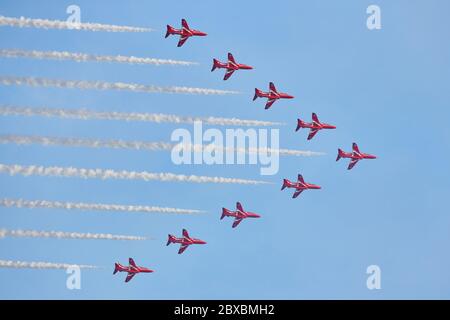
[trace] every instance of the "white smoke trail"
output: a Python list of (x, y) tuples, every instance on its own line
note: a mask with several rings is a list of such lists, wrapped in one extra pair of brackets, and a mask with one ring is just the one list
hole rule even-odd
[(25, 176), (35, 175), (42, 176), (67, 177), (74, 177), (88, 179), (117, 179), (170, 182), (174, 181), (179, 182), (206, 183), (231, 184), (244, 184), (248, 185), (269, 184), (269, 182), (264, 181), (233, 178), (204, 176), (190, 175), (184, 175), (169, 173), (155, 173), (144, 171), (140, 172), (132, 171), (117, 171), (110, 169), (91, 169), (68, 167), (48, 167), (31, 165), (29, 166), (0, 164), (0, 173), (15, 175), (19, 174)]
[(18, 18), (10, 17), (0, 16), (0, 26), (4, 26), (19, 27), (21, 28), (26, 27), (41, 28), (46, 29), (66, 29), (75, 30), (94, 31), (117, 32), (148, 32), (155, 30), (148, 28), (125, 26), (112, 25), (95, 23), (72, 23), (65, 21), (55, 20), (39, 19), (35, 19), (22, 17)]
[(120, 235), (97, 233), (81, 233), (73, 232), (51, 231), (24, 230), (14, 230), (0, 229), (0, 238), (7, 237), (16, 237), (39, 238), (47, 238), (70, 239), (84, 239), (107, 240), (123, 240), (132, 241), (147, 240), (147, 237), (134, 236)]
[(30, 77), (0, 76), (0, 84), (7, 85), (25, 85), (35, 87), (53, 87), (71, 89), (94, 90), (113, 90), (137, 92), (150, 93), (188, 94), (213, 95), (238, 94), (239, 92), (235, 91), (190, 87), (172, 86), (166, 87), (151, 85), (146, 85), (130, 83), (116, 82), (89, 81), (79, 80), (66, 80)]
[(85, 203), (65, 202), (41, 200), (35, 200), (13, 199), (3, 198), (5, 199), (0, 199), (0, 206), (7, 207), (27, 208), (32, 209), (36, 208), (59, 209), (71, 210), (92, 211), (117, 212), (140, 213), (145, 213), (152, 214), (156, 213), (177, 214), (195, 214), (205, 212), (200, 210), (163, 207), (153, 206), (131, 205), (108, 204), (94, 203)]
[(222, 150), (222, 152), (243, 153), (249, 154), (260, 153), (272, 153), (277, 152), (281, 155), (294, 156), (309, 156), (322, 155), (322, 153), (310, 151), (283, 149), (279, 149), (275, 150), (270, 148), (239, 148), (223, 147), (212, 144), (203, 145), (195, 144), (177, 144), (162, 142), (129, 141), (119, 140), (101, 140), (74, 138), (44, 137), (40, 136), (8, 135), (0, 135), (0, 144), (11, 143), (22, 145), (39, 144), (46, 146), (59, 146), (80, 147), (129, 149), (153, 151), (170, 151), (177, 147), (181, 147), (184, 151), (201, 152), (208, 149)]
[(234, 118), (204, 117), (188, 117), (166, 114), (138, 113), (104, 112), (93, 111), (84, 109), (75, 109), (39, 108), (34, 108), (15, 106), (0, 106), (0, 115), (5, 116), (33, 116), (56, 117), (69, 119), (90, 120), (96, 119), (101, 120), (134, 121), (160, 123), (193, 124), (198, 121), (209, 125), (232, 126), (271, 126), (284, 125), (283, 123), (254, 120), (246, 120)]
[(120, 63), (137, 64), (154, 65), (161, 66), (159, 65), (187, 66), (196, 65), (199, 63), (193, 62), (151, 58), (145, 58), (130, 56), (124, 56), (120, 55), (116, 56), (110, 56), (96, 55), (63, 51), (37, 51), (35, 50), (31, 51), (16, 49), (0, 49), (0, 57), (21, 58), (47, 59), (62, 60), (71, 60), (79, 62), (101, 62)]
[(73, 267), (77, 267), (81, 269), (95, 269), (99, 268), (98, 266), (88, 265), (82, 265), (63, 263), (40, 262), (28, 262), (20, 261), (4, 260), (0, 260), (0, 268), (10, 268), (19, 269), (23, 268), (34, 269), (67, 269)]

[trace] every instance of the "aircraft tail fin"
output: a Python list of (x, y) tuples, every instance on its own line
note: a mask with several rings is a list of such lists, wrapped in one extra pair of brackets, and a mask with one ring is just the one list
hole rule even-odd
[(115, 264), (115, 268), (113, 274), (116, 274), (119, 270), (120, 272), (120, 264), (116, 263)]
[(281, 190), (283, 190), (287, 187), (289, 186), (289, 181), (287, 179), (283, 179), (283, 184), (281, 188)]
[(220, 63), (221, 62), (216, 59), (213, 59), (213, 65), (211, 71), (211, 72), (215, 70), (215, 69), (219, 67)]
[(301, 128), (303, 128), (305, 124), (301, 119), (297, 119), (297, 126), (295, 131), (297, 131)]
[(342, 149), (338, 148), (338, 154), (336, 160), (337, 161), (341, 159), (343, 157), (344, 153)]
[(258, 98), (261, 94), (262, 93), (259, 89), (255, 88), (255, 93), (253, 99), (253, 101), (257, 99), (255, 98)]
[(175, 236), (169, 234), (168, 236), (168, 240), (166, 246), (171, 245), (169, 244), (174, 243), (175, 237)]
[(223, 218), (227, 216), (228, 213), (229, 215), (229, 210), (225, 208), (222, 208), (222, 214), (220, 219), (222, 220)]
[(166, 38), (170, 35), (174, 33), (175, 30), (172, 26), (168, 25), (167, 26), (167, 30), (165, 35), (165, 39)]

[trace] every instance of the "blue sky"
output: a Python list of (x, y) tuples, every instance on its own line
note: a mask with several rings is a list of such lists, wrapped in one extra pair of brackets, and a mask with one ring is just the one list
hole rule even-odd
[[(157, 112), (183, 115), (233, 117), (285, 122), (280, 131), (280, 147), (327, 152), (325, 156), (307, 158), (283, 157), (278, 175), (263, 178), (275, 184), (259, 186), (88, 180), (44, 177), (0, 176), (0, 197), (69, 201), (153, 205), (203, 209), (208, 213), (199, 216), (114, 214), (37, 209), (0, 208), (0, 228), (112, 233), (151, 236), (156, 240), (133, 242), (10, 238), (0, 239), (0, 259), (9, 260), (63, 262), (98, 265), (106, 268), (82, 273), (82, 290), (67, 290), (65, 271), (0, 269), (0, 298), (117, 299), (208, 299), (222, 298), (313, 299), (450, 298), (450, 256), (448, 251), (450, 220), (448, 209), (450, 139), (449, 120), (450, 47), (447, 20), (450, 4), (446, 1), (290, 1), (228, 2), (192, 1), (168, 5), (166, 1), (79, 1), (82, 21), (156, 28), (153, 33), (110, 33), (0, 27), (1, 48), (56, 50), (111, 55), (117, 54), (199, 61), (199, 67), (163, 67), (0, 58), (0, 75), (129, 82), (239, 90), (242, 94), (234, 96), (169, 95), (105, 91), (90, 91), (0, 86), (0, 104), (143, 112)], [(154, 171), (260, 179), (258, 166), (174, 166), (169, 153), (102, 149), (0, 145), (0, 163), (30, 164)], [(172, 131), (184, 125), (90, 121), (13, 117), (0, 117), (0, 134), (18, 134), (159, 141), (169, 139)], [(66, 7), (74, 1), (43, 1), (38, 4), (24, 1), (1, 1), (0, 15), (66, 20)], [(166, 23), (177, 27), (184, 16), (192, 26), (208, 33), (208, 37), (189, 40), (182, 48), (176, 48), (176, 38), (163, 39)], [(223, 60), (230, 50), (238, 61), (256, 67), (253, 71), (238, 72), (227, 82), (222, 81), (223, 72), (209, 73), (213, 56)], [(315, 111), (321, 120), (337, 125), (337, 131), (320, 133), (311, 141), (306, 141), (306, 132), (294, 133), (297, 117), (308, 118)], [(264, 101), (251, 102), (254, 86), (263, 89), (273, 80), (280, 90), (294, 94), (295, 100), (278, 102), (269, 110), (264, 110)], [(337, 147), (348, 149), (355, 140), (363, 151), (379, 155), (377, 160), (361, 162), (350, 173), (343, 162), (335, 162)], [(237, 200), (248, 210), (262, 214), (262, 219), (244, 222), (234, 231), (230, 220), (219, 221), (222, 206), (232, 208)], [(209, 244), (189, 249), (179, 256), (175, 247), (165, 247), (167, 233), (179, 234), (183, 227)], [(114, 261), (125, 262), (130, 255), (139, 264), (154, 268), (157, 273), (140, 275), (125, 285), (124, 275), (112, 276)], [(282, 178), (294, 179), (301, 172), (307, 181), (321, 185), (323, 189), (306, 192), (294, 201), (290, 192), (280, 192)], [(366, 28), (366, 7), (372, 3), (381, 6), (382, 30), (370, 31)], [(366, 289), (366, 268), (375, 263), (382, 270), (381, 290)]]

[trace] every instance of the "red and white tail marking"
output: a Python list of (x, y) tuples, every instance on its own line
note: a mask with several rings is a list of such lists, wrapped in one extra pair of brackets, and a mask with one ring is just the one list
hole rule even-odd
[(295, 131), (297, 131), (304, 126), (304, 122), (300, 119), (297, 119), (297, 126)]
[(175, 33), (175, 29), (172, 26), (168, 25), (167, 26), (167, 30), (165, 35), (165, 39), (166, 38), (170, 35)]
[(338, 154), (336, 160), (337, 161), (341, 159), (344, 155), (344, 151), (342, 149), (338, 148)]
[(260, 97), (263, 93), (262, 91), (256, 88), (255, 89), (255, 94), (253, 98), (253, 101), (257, 99), (256, 98)]
[(222, 208), (222, 214), (220, 219), (222, 220), (224, 217), (231, 215), (232, 212), (225, 208)]
[(115, 274), (120, 271), (122, 266), (118, 263), (115, 263), (115, 268), (113, 272), (113, 274)]
[(220, 61), (216, 59), (213, 59), (213, 65), (211, 71), (211, 72), (213, 71), (220, 66)]
[(283, 190), (287, 187), (290, 187), (290, 184), (289, 180), (285, 179), (283, 179), (283, 184), (281, 188), (281, 190)]
[(168, 240), (166, 245), (168, 246), (169, 245), (172, 243), (174, 243), (176, 238), (173, 235), (169, 234), (168, 236)]

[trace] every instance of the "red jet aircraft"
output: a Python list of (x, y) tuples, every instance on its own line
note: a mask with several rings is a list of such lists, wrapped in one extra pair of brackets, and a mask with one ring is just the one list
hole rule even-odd
[(190, 29), (185, 19), (181, 20), (182, 25), (182, 29), (176, 29), (169, 25), (167, 25), (167, 31), (165, 37), (166, 38), (170, 35), (180, 35), (180, 38), (177, 46), (180, 47), (184, 44), (189, 37), (194, 36), (206, 36), (207, 34), (198, 30)]
[(312, 113), (312, 121), (311, 123), (307, 123), (301, 120), (302, 119), (297, 119), (297, 127), (295, 131), (297, 131), (301, 128), (309, 128), (310, 130), (307, 140), (311, 140), (319, 130), (326, 129), (336, 129), (336, 126), (320, 122), (316, 114), (317, 113)]
[(256, 98), (260, 97), (261, 98), (268, 98), (268, 100), (265, 106), (265, 109), (269, 109), (276, 100), (281, 99), (290, 99), (294, 98), (294, 97), (286, 93), (278, 92), (273, 82), (269, 82), (269, 87), (270, 91), (268, 92), (264, 92), (256, 88), (255, 89), (255, 94), (253, 100), (253, 101), (257, 99)]
[(125, 280), (125, 282), (129, 282), (136, 274), (141, 273), (151, 273), (155, 271), (153, 270), (139, 266), (137, 266), (132, 258), (129, 258), (129, 266), (124, 266), (119, 263), (115, 263), (115, 268), (113, 274), (115, 274), (118, 272), (127, 272), (128, 274)]
[(253, 67), (243, 64), (236, 63), (235, 59), (231, 53), (228, 53), (228, 61), (227, 63), (223, 63), (216, 59), (213, 59), (213, 65), (211, 71), (211, 72), (215, 70), (217, 68), (221, 69), (222, 68), (227, 69), (227, 70), (223, 79), (223, 80), (227, 80), (234, 72), (235, 71), (240, 69), (247, 70), (253, 69)]
[(287, 179), (283, 179), (283, 184), (281, 190), (283, 190), (287, 187), (288, 188), (295, 188), (296, 190), (291, 198), (295, 198), (299, 196), (304, 190), (311, 189), (321, 189), (321, 187), (317, 185), (312, 184), (305, 182), (301, 174), (300, 175), (299, 173), (297, 182), (295, 183), (292, 182)]
[(182, 233), (183, 238), (178, 238), (172, 235), (168, 234), (168, 239), (167, 246), (172, 243), (177, 243), (181, 244), (181, 246), (178, 252), (178, 254), (182, 254), (187, 248), (189, 246), (193, 244), (206, 244), (206, 242), (202, 240), (193, 238), (190, 237), (187, 230), (183, 228)]
[(344, 150), (338, 149), (338, 154), (336, 160), (337, 161), (342, 158), (347, 158), (351, 159), (347, 169), (349, 170), (353, 168), (356, 164), (359, 161), (365, 159), (376, 159), (376, 156), (374, 155), (363, 153), (360, 152), (358, 147), (356, 143), (352, 143), (352, 148), (353, 152), (349, 153), (342, 151)]
[(255, 213), (244, 211), (244, 210), (240, 202), (236, 202), (236, 211), (231, 211), (225, 208), (222, 208), (222, 214), (220, 219), (222, 220), (225, 217), (234, 217), (235, 219), (233, 223), (232, 228), (233, 228), (237, 227), (242, 220), (246, 218), (260, 218), (260, 215), (259, 215)]

